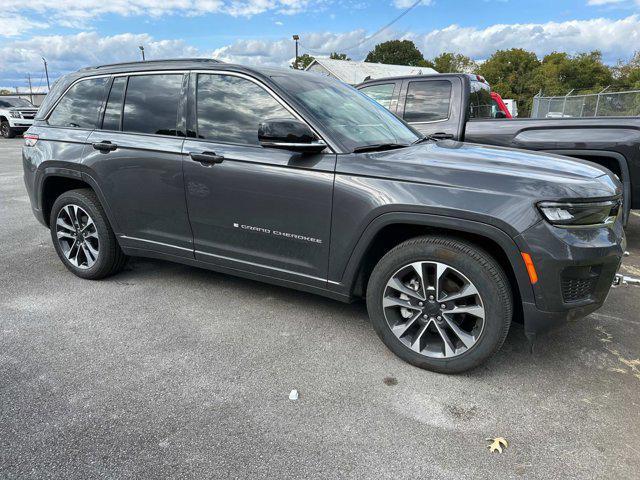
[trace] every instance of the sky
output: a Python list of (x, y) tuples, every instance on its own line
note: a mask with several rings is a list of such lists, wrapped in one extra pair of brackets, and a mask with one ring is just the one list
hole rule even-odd
[(446, 51), (462, 53), (482, 62), (497, 50), (518, 47), (533, 51), (540, 56), (553, 51), (580, 52), (600, 49), (607, 64), (629, 59), (640, 46), (640, 0), (424, 0), (394, 23), (373, 36), (414, 4), (417, 0), (161, 0), (3, 0), (0, 12), (0, 88), (26, 88), (29, 73), (35, 87), (46, 85), (42, 57), (47, 59), (51, 79), (86, 66), (140, 59), (139, 45), (144, 45), (147, 59), (186, 57), (214, 57), (224, 61), (252, 65), (288, 65), (295, 56), (293, 34), (300, 35), (300, 52), (327, 57), (332, 51), (345, 52), (354, 60), (362, 60), (377, 43), (391, 39), (411, 39), (428, 59)]

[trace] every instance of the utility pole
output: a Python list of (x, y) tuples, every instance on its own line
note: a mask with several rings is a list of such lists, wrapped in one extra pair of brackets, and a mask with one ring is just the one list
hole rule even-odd
[(142, 56), (142, 60), (145, 61), (145, 57), (144, 46), (140, 45), (139, 48), (141, 52)]
[(47, 83), (48, 89), (49, 92), (50, 90), (50, 84), (48, 71), (47, 62), (45, 58), (43, 57), (41, 57), (44, 63), (44, 66)]
[(30, 98), (30, 102), (33, 103), (33, 95), (31, 77), (29, 73), (28, 72), (27, 77), (29, 86)]
[(293, 35), (293, 39), (295, 42), (295, 55), (294, 68), (297, 69), (298, 67), (298, 56), (299, 58), (298, 49), (298, 42), (300, 37), (296, 34), (297, 35)]

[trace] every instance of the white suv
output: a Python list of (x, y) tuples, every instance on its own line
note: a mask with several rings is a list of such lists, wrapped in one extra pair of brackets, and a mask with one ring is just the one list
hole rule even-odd
[(37, 111), (37, 107), (27, 100), (17, 97), (0, 97), (0, 134), (6, 138), (13, 138), (15, 135), (20, 134), (27, 130), (32, 124)]

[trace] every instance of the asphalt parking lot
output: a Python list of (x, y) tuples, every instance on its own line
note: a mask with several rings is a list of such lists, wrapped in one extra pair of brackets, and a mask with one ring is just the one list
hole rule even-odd
[[(640, 460), (640, 288), (615, 289), (600, 312), (565, 326), (541, 340), (531, 355), (521, 327), (514, 325), (501, 352), (488, 365), (465, 375), (445, 376), (416, 369), (391, 355), (370, 327), (363, 304), (346, 305), (316, 296), (162, 261), (134, 259), (120, 275), (98, 282), (80, 280), (65, 269), (56, 256), (48, 232), (33, 218), (23, 183), (20, 155), (21, 139), (0, 140), (0, 478), (432, 478), (443, 479), (476, 478), (638, 478)], [(628, 231), (630, 256), (623, 267), (629, 275), (640, 276), (640, 215), (634, 214)], [(488, 453), (486, 437), (504, 436), (510, 444), (503, 454)], [(287, 399), (293, 387), (301, 392), (298, 402)]]

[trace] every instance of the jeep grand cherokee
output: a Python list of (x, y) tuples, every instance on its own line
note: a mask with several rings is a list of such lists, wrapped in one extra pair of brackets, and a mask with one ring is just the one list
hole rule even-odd
[(103, 66), (84, 69), (58, 80), (24, 138), (24, 175), (34, 215), (49, 229), (56, 252), (68, 270), (85, 279), (99, 279), (120, 271), (127, 256), (154, 257), (269, 282), (348, 301), (365, 297), (372, 325), (385, 344), (401, 358), (420, 367), (447, 373), (460, 372), (482, 363), (501, 347), (512, 321), (521, 321), (530, 337), (557, 324), (589, 314), (603, 304), (625, 248), (620, 212), (621, 184), (609, 170), (586, 161), (507, 148), (487, 147), (447, 140), (432, 141), (362, 93), (331, 78), (291, 70), (250, 68), (204, 60), (179, 60)]

